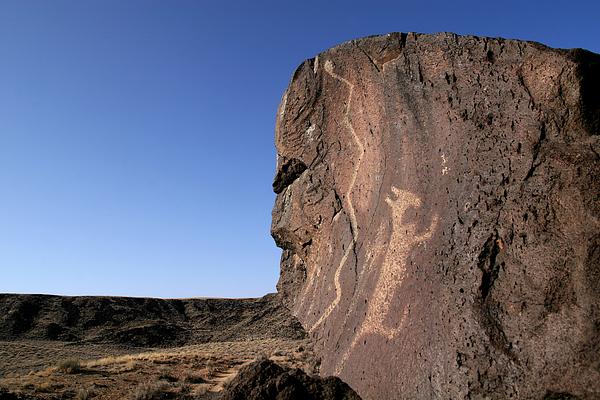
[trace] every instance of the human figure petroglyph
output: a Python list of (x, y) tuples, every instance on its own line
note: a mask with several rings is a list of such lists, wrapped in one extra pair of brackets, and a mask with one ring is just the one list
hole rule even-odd
[[(421, 199), (413, 193), (391, 186), (392, 196), (385, 199), (391, 211), (392, 229), (386, 252), (376, 284), (372, 292), (372, 299), (368, 306), (366, 315), (351, 344), (338, 365), (337, 372), (340, 372), (350, 353), (359, 341), (368, 334), (378, 334), (388, 339), (394, 339), (401, 331), (408, 315), (410, 305), (404, 304), (402, 311), (402, 315), (394, 327), (385, 322), (395, 295), (400, 288), (406, 276), (407, 263), (409, 254), (412, 248), (431, 238), (438, 224), (438, 215), (433, 215), (430, 226), (423, 232), (419, 233), (417, 222), (403, 223), (406, 212), (411, 208), (419, 208), (422, 204)], [(377, 233), (374, 248), (384, 248), (383, 243), (385, 239), (384, 229), (380, 229)], [(372, 263), (365, 266), (372, 268)]]

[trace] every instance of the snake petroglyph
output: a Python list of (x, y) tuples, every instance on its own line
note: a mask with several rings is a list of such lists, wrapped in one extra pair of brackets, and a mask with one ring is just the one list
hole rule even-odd
[(334, 65), (330, 60), (326, 60), (324, 67), (325, 71), (331, 76), (349, 87), (348, 99), (345, 106), (344, 118), (344, 122), (347, 128), (351, 133), (356, 145), (357, 160), (353, 170), (348, 188), (345, 194), (346, 206), (350, 220), (352, 235), (352, 241), (347, 247), (335, 272), (334, 278), (335, 292), (335, 298), (329, 306), (312, 326), (308, 332), (313, 332), (331, 313), (338, 305), (341, 299), (342, 293), (340, 281), (341, 272), (350, 255), (355, 249), (358, 237), (358, 230), (356, 216), (354, 206), (352, 200), (352, 193), (364, 153), (364, 147), (357, 135), (350, 121), (349, 114), (354, 89), (354, 85), (351, 82), (334, 72)]

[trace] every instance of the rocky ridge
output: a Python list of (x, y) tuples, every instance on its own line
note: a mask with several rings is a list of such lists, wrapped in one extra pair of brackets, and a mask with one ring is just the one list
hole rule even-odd
[(141, 347), (169, 347), (203, 343), (251, 339), (269, 339), (273, 338), (302, 339), (305, 335), (301, 326), (280, 303), (274, 294), (257, 299), (166, 299), (121, 297), (32, 295), (0, 294), (0, 341), (17, 340), (51, 340), (78, 343), (107, 343)]

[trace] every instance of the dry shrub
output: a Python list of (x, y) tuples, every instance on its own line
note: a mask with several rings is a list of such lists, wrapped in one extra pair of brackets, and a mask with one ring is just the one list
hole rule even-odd
[(93, 394), (90, 390), (82, 388), (80, 388), (76, 393), (75, 400), (86, 400), (90, 399), (93, 395)]
[(200, 385), (202, 386), (198, 386), (194, 391), (194, 395), (197, 396), (203, 396), (207, 394), (209, 386), (207, 385)]
[(158, 400), (166, 398), (168, 385), (158, 382), (160, 383), (144, 383), (138, 386), (134, 391), (132, 395), (132, 400)]
[(60, 361), (57, 365), (57, 370), (64, 373), (71, 374), (77, 373), (81, 371), (82, 370), (82, 366), (80, 360), (76, 359), (67, 359)]
[(173, 375), (171, 370), (168, 368), (164, 367), (160, 367), (158, 370), (158, 379), (160, 380), (164, 380), (168, 382), (177, 382), (178, 378)]
[(193, 374), (189, 373), (191, 374), (186, 374), (183, 378), (183, 382), (187, 383), (188, 384), (201, 384), (206, 382), (206, 380), (201, 376), (197, 374)]
[(208, 379), (212, 378), (216, 375), (217, 371), (218, 373), (217, 366), (214, 360), (210, 359), (208, 359), (205, 365), (206, 375)]
[(178, 383), (179, 391), (182, 394), (190, 394), (192, 391), (192, 386), (186, 383), (180, 383), (179, 385)]
[(55, 389), (55, 385), (51, 382), (43, 382), (36, 385), (33, 385), (33, 389), (38, 393), (48, 393), (54, 390)]
[(288, 357), (289, 355), (290, 354), (286, 351), (281, 350), (277, 350), (272, 353), (272, 356), (277, 357)]

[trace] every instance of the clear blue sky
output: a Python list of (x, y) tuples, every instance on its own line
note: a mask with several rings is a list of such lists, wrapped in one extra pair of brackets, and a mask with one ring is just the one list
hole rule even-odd
[(583, 47), (600, 53), (600, 1), (364, 1), (160, 1), (96, 0), (49, 1), (1, 0), (0, 5), (0, 292), (125, 295), (169, 297), (213, 296), (224, 297), (258, 296), (275, 290), (280, 252), (268, 234), (274, 197), (271, 187), (275, 164), (273, 135), (276, 107), (295, 67), (304, 59), (338, 43), (361, 36), (398, 31), (436, 32), (441, 31), (536, 40), (555, 47)]

